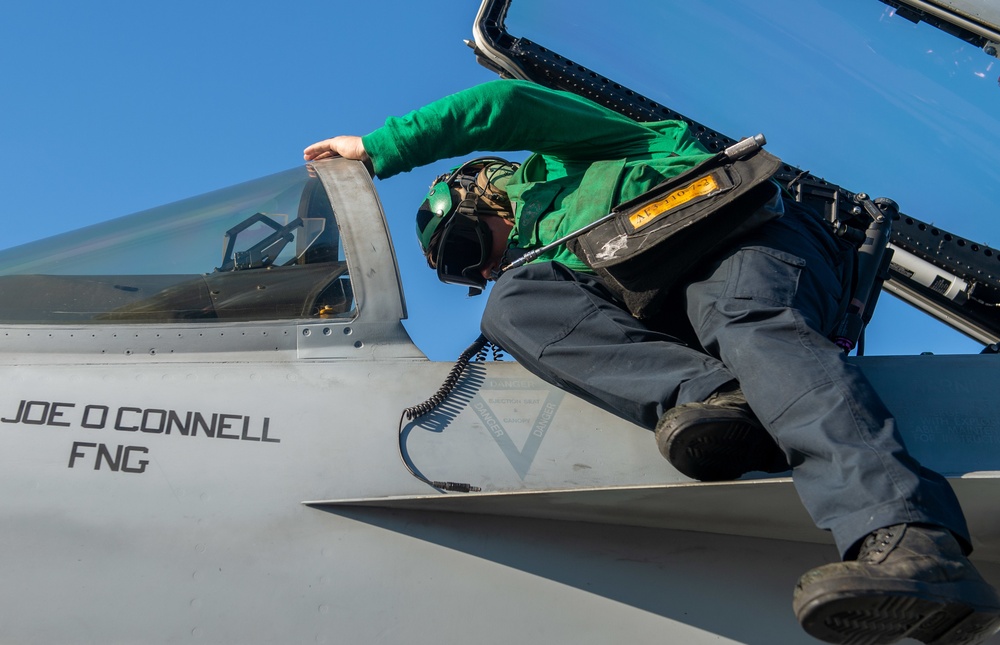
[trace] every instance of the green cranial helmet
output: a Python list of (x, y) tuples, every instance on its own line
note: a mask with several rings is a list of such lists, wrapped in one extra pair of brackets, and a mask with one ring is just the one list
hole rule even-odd
[(496, 157), (481, 157), (469, 161), (436, 178), (417, 213), (416, 224), (417, 235), (423, 252), (431, 268), (437, 264), (435, 237), (439, 237), (444, 225), (459, 211), (471, 216), (486, 213), (493, 214), (512, 219), (510, 203), (506, 196), (505, 186), (519, 164)]

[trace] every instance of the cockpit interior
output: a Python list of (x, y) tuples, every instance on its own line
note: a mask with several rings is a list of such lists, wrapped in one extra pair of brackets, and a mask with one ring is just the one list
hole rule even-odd
[(164, 323), (190, 321), (249, 321), (287, 319), (350, 318), (354, 310), (354, 298), (336, 218), (322, 182), (303, 167), (0, 252), (0, 322), (36, 324), (123, 323)]

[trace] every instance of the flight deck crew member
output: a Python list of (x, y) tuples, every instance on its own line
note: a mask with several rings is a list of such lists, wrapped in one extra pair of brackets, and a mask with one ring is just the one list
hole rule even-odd
[[(972, 550), (966, 522), (946, 479), (921, 467), (904, 449), (892, 417), (862, 373), (828, 337), (839, 321), (853, 251), (814, 214), (779, 195), (767, 207), (785, 211), (686, 275), (658, 318), (649, 323), (636, 319), (588, 266), (564, 245), (496, 278), (482, 319), (482, 332), (539, 377), (655, 432), (661, 451), (682, 473), (703, 480), (733, 479), (749, 471), (779, 472), (791, 468), (798, 493), (817, 526), (832, 532), (843, 560), (803, 574), (794, 592), (794, 610), (807, 633), (830, 642), (890, 643), (907, 636), (940, 644), (981, 642), (1000, 627), (1000, 598), (965, 556)], [(472, 166), (482, 175), (463, 183), (455, 176), (439, 178), (418, 213), (418, 236), (430, 263), (446, 281), (482, 287), (510, 257), (553, 241), (608, 213), (611, 208), (712, 157), (678, 120), (641, 124), (581, 97), (521, 81), (501, 80), (470, 88), (399, 117), (364, 137), (338, 136), (306, 147), (306, 161), (338, 155), (367, 162), (380, 180), (438, 160), (481, 151), (532, 151), (519, 168), (488, 160)]]

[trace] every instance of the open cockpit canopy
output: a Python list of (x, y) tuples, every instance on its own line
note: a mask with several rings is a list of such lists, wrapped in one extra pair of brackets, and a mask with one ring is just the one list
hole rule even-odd
[[(1000, 250), (996, 246), (1000, 142), (1000, 12), (991, 0), (842, 0), (798, 0), (662, 3), (634, 0), (611, 3), (583, 3), (560, 0), (540, 4), (505, 0), (485, 0), (477, 19), (474, 48), (479, 62), (505, 77), (520, 78), (583, 95), (640, 121), (683, 119), (707, 149), (717, 151), (744, 137), (765, 133), (769, 151), (786, 162), (776, 177), (796, 199), (822, 212), (832, 225), (863, 231), (869, 223), (854, 197), (863, 194), (895, 200), (902, 212), (891, 226), (891, 256), (885, 290), (995, 352), (1000, 341)], [(888, 321), (883, 336), (896, 336), (900, 328), (915, 329), (929, 321), (885, 298), (875, 322)], [(943, 329), (924, 327), (928, 335)]]

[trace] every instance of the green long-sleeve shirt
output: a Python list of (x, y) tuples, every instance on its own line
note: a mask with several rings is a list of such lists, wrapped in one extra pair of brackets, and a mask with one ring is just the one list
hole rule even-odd
[[(686, 123), (668, 120), (641, 124), (574, 94), (552, 90), (526, 81), (498, 80), (470, 88), (439, 100), (402, 117), (390, 117), (383, 126), (362, 138), (380, 179), (446, 158), (465, 155), (478, 151), (529, 151), (533, 152), (506, 186), (516, 215), (510, 242), (513, 246), (528, 249), (540, 247), (607, 214), (614, 205), (642, 194), (665, 179), (685, 171), (712, 156), (690, 134)], [(575, 270), (590, 271), (574, 254), (562, 245), (538, 260), (556, 260)]]

